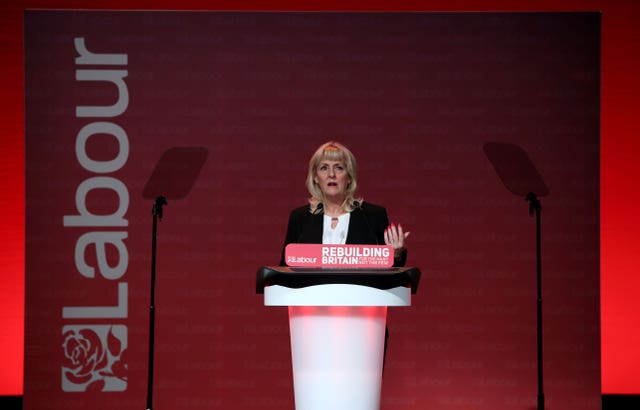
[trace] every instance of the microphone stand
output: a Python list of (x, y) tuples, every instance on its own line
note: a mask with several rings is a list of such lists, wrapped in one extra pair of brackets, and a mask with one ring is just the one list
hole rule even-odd
[(155, 201), (152, 210), (153, 219), (152, 232), (152, 248), (151, 271), (151, 294), (150, 299), (149, 346), (147, 399), (146, 410), (152, 410), (153, 383), (154, 365), (154, 350), (155, 328), (155, 296), (156, 266), (156, 246), (157, 224), (158, 219), (162, 220), (163, 214), (163, 206), (167, 204), (166, 198), (162, 196), (158, 196)]
[(544, 410), (543, 374), (543, 351), (542, 347), (543, 343), (542, 332), (542, 295), (541, 272), (541, 205), (536, 193), (530, 192), (526, 195), (525, 199), (529, 204), (529, 212), (532, 216), (535, 212), (536, 220), (536, 251), (537, 273), (537, 348), (538, 358), (537, 362), (538, 376), (538, 385), (537, 410)]

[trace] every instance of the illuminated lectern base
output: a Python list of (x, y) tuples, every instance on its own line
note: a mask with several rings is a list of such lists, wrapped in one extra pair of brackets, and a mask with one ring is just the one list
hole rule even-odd
[(296, 410), (376, 410), (380, 408), (381, 380), (387, 306), (364, 307), (354, 306), (289, 306), (289, 315)]
[[(289, 314), (295, 399), (296, 410), (379, 410), (386, 323), (387, 306), (410, 306), (412, 293), (417, 285), (420, 273), (414, 268), (403, 268), (386, 271), (335, 272), (329, 271), (305, 272), (300, 273), (284, 267), (274, 268), (267, 267), (258, 272), (258, 293), (264, 293), (265, 306), (288, 306)], [(398, 285), (403, 283), (410, 284), (414, 287)]]

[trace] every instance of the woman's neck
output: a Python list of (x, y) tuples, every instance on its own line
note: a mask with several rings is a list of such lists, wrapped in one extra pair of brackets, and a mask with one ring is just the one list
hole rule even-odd
[(323, 206), (325, 215), (330, 216), (339, 216), (346, 213), (342, 206), (344, 199), (339, 202), (326, 198)]

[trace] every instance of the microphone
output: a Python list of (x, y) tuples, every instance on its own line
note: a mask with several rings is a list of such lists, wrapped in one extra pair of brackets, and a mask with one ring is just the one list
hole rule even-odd
[(313, 215), (316, 215), (322, 212), (323, 208), (323, 204), (321, 202), (317, 204), (316, 207), (315, 212), (314, 210)]

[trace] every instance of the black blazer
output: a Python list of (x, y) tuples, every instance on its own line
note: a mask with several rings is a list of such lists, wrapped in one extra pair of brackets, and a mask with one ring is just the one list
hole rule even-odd
[[(351, 212), (346, 243), (351, 244), (369, 244), (384, 245), (384, 230), (389, 226), (389, 222), (385, 207), (363, 202)], [(290, 214), (287, 231), (281, 257), (280, 265), (285, 266), (284, 258), (285, 248), (289, 243), (322, 243), (324, 214), (320, 212), (311, 215), (309, 205), (294, 209)], [(405, 249), (401, 258), (394, 260), (394, 266), (404, 266), (407, 254)]]

